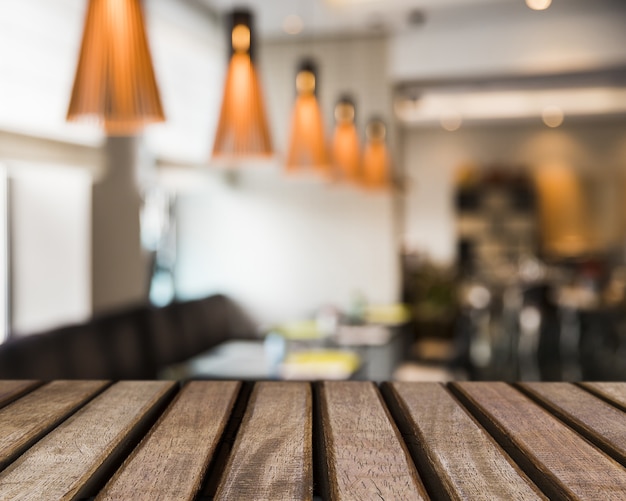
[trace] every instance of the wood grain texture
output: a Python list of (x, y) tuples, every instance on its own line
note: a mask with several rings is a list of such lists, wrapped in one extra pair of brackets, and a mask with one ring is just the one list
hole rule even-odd
[(442, 385), (430, 383), (395, 383), (385, 388), (392, 390), (388, 394), (392, 399), (392, 407), (415, 458), (433, 499), (452, 500), (470, 499), (491, 501), (495, 499), (520, 500), (546, 499), (487, 433), (467, 413)]
[(192, 500), (199, 490), (204, 474), (226, 424), (230, 412), (235, 401), (240, 384), (235, 382), (191, 382), (186, 385), (159, 421), (98, 496), (96, 500), (179, 500)]
[(542, 490), (551, 498), (564, 499), (576, 499), (621, 500), (626, 499), (626, 470), (618, 463), (600, 451), (527, 397), (505, 383), (483, 383), (465, 382), (452, 385), (490, 432)]
[(103, 389), (109, 383), (102, 381), (54, 381), (28, 394), (17, 401), (0, 410), (0, 470), (30, 445), (95, 394)]
[(0, 475), (0, 500), (69, 500), (85, 494), (80, 491), (90, 479), (114, 460), (119, 450), (133, 430), (167, 395), (173, 388), (173, 382), (121, 382), (114, 385), (89, 403), (38, 442), (9, 466)]
[(519, 385), (538, 400), (552, 412), (622, 464), (626, 466), (626, 413), (592, 395), (583, 389), (568, 383), (524, 383)]
[(593, 393), (609, 401), (614, 405), (626, 411), (626, 384), (621, 382), (590, 382), (588, 383), (580, 383), (580, 386)]
[(320, 391), (321, 423), (324, 439), (324, 468), (328, 473), (328, 497), (337, 500), (410, 500), (427, 499), (427, 495), (406, 447), (382, 402), (380, 395), (371, 382), (327, 382), (322, 384)]
[(42, 384), (41, 382), (29, 380), (0, 380), (0, 408), (14, 401), (14, 400), (31, 391)]
[(221, 500), (312, 500), (312, 398), (310, 385), (306, 383), (262, 382), (255, 385), (222, 479), (214, 499)]

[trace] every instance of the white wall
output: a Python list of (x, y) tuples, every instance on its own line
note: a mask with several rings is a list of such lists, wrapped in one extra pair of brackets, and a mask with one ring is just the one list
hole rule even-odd
[(600, 193), (592, 207), (598, 238), (608, 245), (615, 242), (619, 228), (624, 229), (623, 204), (614, 190), (622, 187), (623, 174), (626, 170), (626, 132), (619, 121), (595, 121), (566, 122), (560, 129), (548, 129), (540, 124), (528, 123), (505, 123), (494, 125), (463, 127), (452, 134), (441, 129), (423, 128), (410, 129), (405, 132), (404, 157), (410, 181), (409, 186), (406, 241), (409, 247), (427, 253), (437, 261), (450, 262), (455, 258), (456, 246), (455, 219), (453, 204), (454, 173), (457, 168), (468, 163), (487, 167), (496, 165), (538, 168), (555, 164), (573, 168), (596, 186)]
[(533, 11), (527, 8), (523, 0), (478, 6), (472, 8), (444, 9), (428, 13), (425, 25), (398, 34), (390, 40), (390, 76), (396, 81), (410, 81), (535, 74), (592, 70), (626, 63), (626, 52), (622, 49), (626, 44), (626, 3), (612, 0), (568, 0), (554, 1), (550, 8), (544, 11)]
[(97, 147), (41, 138), (0, 130), (0, 158), (9, 162), (14, 161), (32, 164), (41, 164), (81, 168), (94, 176), (98, 176), (102, 172), (103, 162), (105, 158), (101, 148)]
[(33, 165), (12, 163), (10, 167), (11, 187), (11, 265), (13, 330), (19, 333), (30, 333), (57, 325), (81, 321), (91, 314), (90, 267), (90, 226), (91, 176), (84, 170), (46, 165)]
[(223, 292), (231, 295), (248, 307), (259, 321), (272, 322), (297, 318), (310, 314), (316, 308), (328, 302), (347, 307), (354, 292), (361, 291), (372, 301), (392, 301), (395, 296), (395, 264), (391, 240), (389, 199), (383, 195), (366, 196), (349, 188), (330, 188), (313, 184), (284, 181), (280, 175), (266, 171), (246, 176), (233, 186), (218, 177), (212, 178), (210, 189), (181, 199), (178, 212), (180, 241), (178, 285), (182, 295), (195, 296), (213, 292)]
[(150, 126), (146, 131), (147, 145), (154, 155), (171, 160), (190, 163), (203, 163), (208, 160), (217, 124), (222, 88), (226, 65), (225, 38), (220, 22), (208, 14), (206, 10), (190, 2), (181, 2), (177, 0), (147, 0), (145, 4), (146, 21), (155, 71), (166, 117), (166, 122)]
[(8, 338), (9, 332), (9, 265), (8, 261), (9, 257), (8, 230), (9, 226), (8, 214), (9, 212), (8, 203), (8, 178), (6, 165), (0, 163), (0, 344)]
[(178, 289), (182, 296), (191, 297), (218, 291), (230, 294), (245, 305), (260, 322), (284, 321), (308, 315), (321, 305), (331, 303), (347, 308), (354, 293), (360, 290), (371, 302), (390, 302), (397, 300), (398, 280), (390, 195), (386, 193), (372, 194), (351, 186), (328, 186), (311, 175), (288, 177), (282, 172), (281, 157), (286, 148), (292, 106), (295, 96), (293, 82), (297, 66), (302, 55), (314, 56), (320, 68), (320, 101), (327, 123), (327, 135), (331, 132), (333, 106), (341, 92), (352, 91), (357, 101), (358, 124), (361, 131), (371, 114), (390, 116), (390, 90), (385, 77), (386, 41), (378, 38), (327, 42), (312, 41), (295, 44), (267, 43), (260, 48), (260, 67), (275, 146), (279, 155), (276, 161), (265, 166), (241, 164), (235, 173), (208, 169), (202, 188), (180, 197), (178, 217), (179, 246)]
[(101, 141), (102, 133), (97, 127), (81, 124), (69, 123), (65, 121), (77, 61), (87, 2), (80, 0), (3, 0), (0, 5), (0, 93), (3, 97), (3, 104), (0, 108), (0, 129), (38, 136), (95, 145)]

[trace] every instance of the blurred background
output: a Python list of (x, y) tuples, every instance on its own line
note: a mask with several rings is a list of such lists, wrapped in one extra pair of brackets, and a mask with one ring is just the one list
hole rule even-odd
[[(626, 4), (619, 0), (262, 0), (147, 0), (140, 2), (165, 120), (127, 134), (108, 134), (96, 121), (66, 122), (89, 1), (83, 0), (1, 0), (0, 5), (0, 322), (6, 377), (235, 377), (559, 380), (626, 379)], [(254, 15), (253, 56), (272, 151), (263, 156), (217, 155), (216, 134), (222, 125), (232, 50), (229, 13), (244, 6)], [(142, 331), (138, 352), (150, 352), (150, 369), (142, 372), (70, 372), (67, 344), (45, 373), (41, 360), (52, 357), (48, 348), (32, 356), (24, 341), (87, 325), (98, 333), (97, 350), (117, 363), (128, 354), (129, 331)], [(336, 175), (336, 144), (341, 116), (335, 105), (347, 94), (360, 148), (377, 142), (366, 130), (374, 118), (385, 126), (384, 182), (367, 184), (362, 178)], [(289, 159), (295, 128), (296, 75), (305, 59), (315, 62), (315, 93), (329, 152), (325, 171)], [(246, 328), (214, 327), (225, 306), (211, 303), (194, 321), (184, 305), (206, 305), (209, 297), (227, 298)], [(113, 314), (142, 311), (111, 354)], [(146, 336), (169, 327), (171, 347), (153, 348)], [(173, 326), (150, 316), (172, 311)], [(194, 328), (203, 342), (190, 342)], [(36, 358), (41, 369), (25, 369)], [(156, 361), (153, 351), (166, 353)]]

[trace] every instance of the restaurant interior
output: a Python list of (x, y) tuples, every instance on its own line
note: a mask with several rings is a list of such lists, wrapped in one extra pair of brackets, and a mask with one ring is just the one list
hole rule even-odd
[(0, 379), (247, 379), (417, 381), (489, 380), (566, 381), (626, 379), (626, 3), (619, 0), (223, 0), (5, 0), (0, 3)]

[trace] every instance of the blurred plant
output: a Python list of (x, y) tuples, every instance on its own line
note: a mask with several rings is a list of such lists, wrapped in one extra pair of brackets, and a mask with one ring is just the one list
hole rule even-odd
[(416, 322), (451, 322), (454, 318), (457, 304), (455, 280), (456, 274), (453, 268), (437, 265), (425, 259), (411, 259), (405, 269), (405, 280), (406, 302), (411, 305)]

